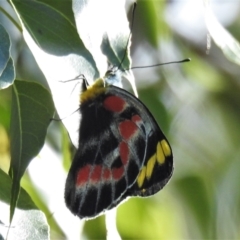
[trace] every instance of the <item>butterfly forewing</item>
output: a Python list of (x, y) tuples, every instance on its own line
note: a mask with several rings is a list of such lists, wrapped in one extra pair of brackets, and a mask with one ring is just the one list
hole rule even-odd
[(170, 146), (148, 109), (136, 98), (125, 90), (112, 86), (98, 86), (94, 89), (86, 90), (87, 94), (82, 97), (82, 101), (80, 106), (81, 120), (79, 132), (79, 147), (75, 156), (67, 178), (65, 193), (66, 204), (73, 213), (81, 218), (89, 218), (94, 217), (106, 210), (115, 206), (128, 196), (146, 196), (154, 194), (158, 191), (166, 184), (172, 173), (172, 154)]

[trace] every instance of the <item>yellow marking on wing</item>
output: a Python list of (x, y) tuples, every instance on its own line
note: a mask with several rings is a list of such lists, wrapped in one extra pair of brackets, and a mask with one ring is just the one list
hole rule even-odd
[(150, 179), (151, 176), (153, 171), (154, 166), (156, 162), (157, 158), (156, 154), (155, 154), (148, 160), (146, 168), (146, 178), (149, 179)]
[(160, 141), (159, 143), (158, 141), (156, 150), (157, 156), (157, 161), (159, 164), (163, 164), (165, 161), (165, 157)]
[(161, 145), (165, 156), (171, 156), (172, 152), (171, 154), (171, 149), (169, 145), (165, 139), (161, 141)]
[(141, 170), (137, 178), (137, 183), (139, 188), (141, 188), (145, 179), (146, 171), (146, 166), (144, 166)]
[(92, 99), (93, 99), (99, 95), (105, 92), (104, 81), (102, 78), (100, 78), (96, 80), (92, 85), (88, 87), (86, 91), (82, 92), (80, 96), (80, 103), (83, 103)]

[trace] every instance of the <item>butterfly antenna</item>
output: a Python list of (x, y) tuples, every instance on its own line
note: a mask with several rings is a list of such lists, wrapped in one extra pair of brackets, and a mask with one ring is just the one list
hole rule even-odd
[(135, 69), (139, 69), (148, 68), (160, 66), (165, 65), (177, 63), (182, 63), (191, 61), (191, 59), (189, 58), (184, 59), (179, 61), (173, 61), (164, 63), (160, 63), (152, 65), (144, 66), (138, 66), (132, 67), (128, 69), (125, 69), (125, 71)]
[[(116, 71), (120, 69), (122, 64), (123, 64), (123, 62), (127, 54), (128, 49), (128, 45), (131, 37), (134, 23), (134, 19), (136, 7), (137, 6), (136, 2), (134, 2), (132, 12), (132, 17), (131, 21), (130, 32), (126, 45), (125, 49), (124, 54), (120, 63), (118, 66)], [(124, 71), (126, 71), (125, 69)]]
[[(134, 23), (135, 13), (136, 8), (137, 4), (138, 3), (134, 2), (132, 12), (132, 17), (131, 21), (130, 32), (126, 45), (125, 49), (124, 54), (120, 63), (116, 69), (115, 71), (118, 71), (120, 69), (127, 54), (128, 49), (128, 45), (131, 37)], [(152, 65), (144, 66), (138, 66), (132, 67), (128, 69), (124, 69), (123, 72), (134, 69), (147, 68), (155, 67), (164, 65), (178, 63), (182, 63), (191, 61), (191, 59), (189, 58), (178, 61), (173, 61), (164, 63), (160, 63)]]

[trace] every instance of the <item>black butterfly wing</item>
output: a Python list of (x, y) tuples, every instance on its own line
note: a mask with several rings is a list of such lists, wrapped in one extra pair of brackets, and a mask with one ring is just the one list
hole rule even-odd
[(144, 144), (140, 144), (136, 141), (133, 146), (136, 151), (141, 152), (144, 148), (144, 154), (139, 154), (143, 156), (142, 161), (143, 164), (140, 170), (136, 180), (133, 185), (128, 187), (127, 191), (124, 193), (120, 199), (114, 203), (116, 205), (120, 202), (127, 197), (132, 196), (137, 196), (146, 197), (154, 194), (161, 190), (167, 183), (171, 177), (173, 172), (173, 158), (171, 146), (163, 133), (159, 127), (151, 113), (145, 105), (141, 101), (125, 90), (114, 87), (110, 87), (113, 88), (111, 92), (125, 99), (129, 105), (129, 112), (139, 116), (139, 119), (137, 123), (139, 129), (141, 130), (144, 141)]
[[(145, 196), (153, 194), (162, 188), (170, 177), (172, 172), (172, 155), (170, 147), (166, 139), (148, 110), (141, 102), (128, 92), (119, 88), (113, 86), (109, 86), (98, 92), (82, 103), (80, 107), (81, 117), (79, 147), (75, 156), (66, 181), (65, 196), (66, 203), (70, 210), (81, 218), (87, 217), (88, 218), (94, 217), (107, 209), (111, 209), (128, 196), (134, 196), (136, 195)], [(167, 154), (158, 150), (160, 142), (164, 140), (169, 152)], [(154, 162), (151, 158), (154, 154), (159, 158)], [(161, 164), (160, 162), (159, 155), (164, 154)], [(148, 170), (148, 176), (146, 172), (144, 169)]]

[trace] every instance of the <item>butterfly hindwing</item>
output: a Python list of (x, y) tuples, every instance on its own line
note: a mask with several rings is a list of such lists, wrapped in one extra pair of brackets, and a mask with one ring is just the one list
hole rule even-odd
[(106, 86), (94, 84), (95, 89), (90, 88), (82, 95), (80, 108), (81, 118), (79, 133), (79, 147), (75, 156), (67, 178), (65, 193), (66, 204), (73, 213), (81, 218), (87, 217), (88, 218), (94, 217), (106, 210), (115, 206), (128, 196), (147, 196), (153, 194), (161, 189), (166, 183), (170, 177), (172, 172), (172, 156), (171, 149), (166, 139), (148, 110), (139, 100), (125, 90), (112, 86)]
[(121, 201), (125, 198), (129, 196), (140, 196), (144, 197), (149, 196), (154, 194), (163, 188), (167, 183), (172, 176), (173, 168), (173, 159), (171, 147), (166, 138), (160, 129), (154, 118), (150, 112), (144, 104), (140, 100), (136, 98), (125, 90), (110, 86), (114, 89), (110, 91), (114, 94), (120, 94), (122, 98), (126, 99), (126, 100), (131, 107), (129, 108), (130, 112), (135, 112), (135, 115), (131, 118), (134, 118), (136, 123), (141, 131), (144, 138), (143, 144), (140, 144), (140, 142), (136, 141), (133, 147), (136, 151), (142, 151), (144, 148), (144, 153), (140, 155), (143, 156), (142, 161), (142, 166), (140, 170), (137, 178), (135, 182), (131, 187), (130, 185), (128, 189), (123, 195)]

